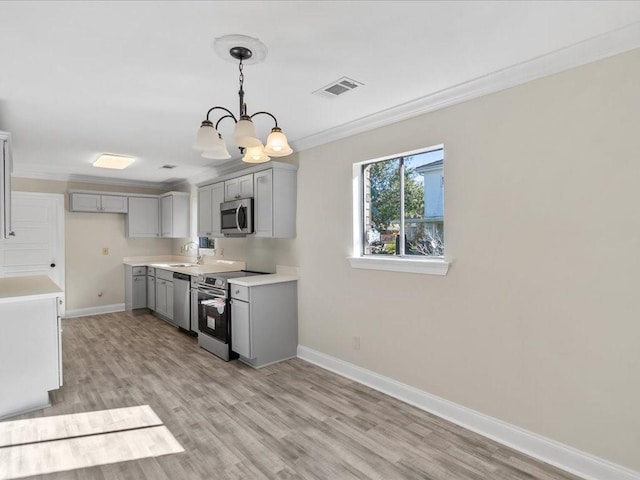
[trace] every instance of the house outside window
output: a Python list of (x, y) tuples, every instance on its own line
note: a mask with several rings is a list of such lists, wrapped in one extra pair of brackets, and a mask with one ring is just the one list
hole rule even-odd
[(446, 276), (450, 265), (445, 253), (444, 222), (444, 148), (442, 144), (430, 147), (353, 164), (353, 253), (347, 258), (353, 268)]
[(416, 256), (441, 258), (444, 254), (444, 153), (442, 145), (420, 151), (381, 160), (362, 163), (362, 227), (363, 237), (361, 254), (365, 256), (374, 255), (403, 257)]

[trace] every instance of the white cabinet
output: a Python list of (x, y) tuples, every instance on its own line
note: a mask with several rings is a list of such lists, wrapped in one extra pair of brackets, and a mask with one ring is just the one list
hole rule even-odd
[(128, 197), (123, 195), (107, 195), (91, 193), (69, 192), (69, 210), (75, 212), (89, 212), (112, 213), (128, 213)]
[(11, 181), (12, 165), (11, 142), (11, 138), (9, 133), (0, 131), (0, 238), (8, 238), (14, 235), (11, 224)]
[(297, 353), (297, 284), (295, 280), (249, 286), (239, 285), (232, 278), (230, 282), (231, 304), (231, 328), (232, 350), (240, 355), (241, 361), (258, 368), (280, 361), (295, 357)]
[(185, 192), (170, 192), (160, 197), (161, 236), (165, 238), (185, 238), (189, 236), (190, 213), (189, 212), (190, 194)]
[(44, 298), (36, 294), (31, 300), (21, 297), (0, 303), (0, 379), (2, 393), (0, 397), (0, 418), (17, 414), (49, 406), (49, 391), (57, 389), (62, 385), (62, 378), (60, 322), (57, 308), (63, 297)]
[(230, 179), (224, 182), (225, 193), (224, 196), (225, 201), (232, 201), (241, 198), (248, 198), (253, 197), (253, 189), (254, 187), (253, 174), (246, 175)]
[(159, 208), (159, 198), (154, 196), (152, 197), (129, 197), (128, 202), (128, 214), (126, 220), (126, 227), (127, 237), (160, 237)]
[(225, 186), (224, 182), (220, 182), (215, 184), (198, 188), (198, 237), (213, 237), (222, 236), (221, 231), (220, 204), (224, 202)]
[(268, 169), (254, 174), (254, 227), (256, 237), (289, 238), (294, 238), (296, 234), (296, 172), (291, 170)]

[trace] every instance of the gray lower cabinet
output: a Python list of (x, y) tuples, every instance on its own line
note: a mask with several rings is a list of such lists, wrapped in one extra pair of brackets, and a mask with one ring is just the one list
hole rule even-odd
[(147, 272), (147, 307), (151, 310), (156, 310), (156, 287), (155, 268), (151, 267), (148, 267)]
[(237, 299), (233, 299), (231, 305), (232, 331), (232, 350), (244, 357), (248, 358), (252, 358), (250, 322), (250, 312), (249, 303)]
[(291, 281), (250, 286), (233, 284), (231, 279), (231, 330), (232, 350), (239, 354), (241, 361), (257, 368), (295, 357), (297, 353), (298, 332), (297, 327), (297, 281)]
[(156, 269), (156, 279), (155, 283), (156, 289), (155, 308), (155, 312), (159, 314), (164, 318), (173, 323), (174, 303), (173, 272), (159, 269)]
[(125, 265), (125, 309), (128, 310), (146, 308), (147, 304), (147, 271), (145, 266), (139, 267), (133, 267), (129, 265)]

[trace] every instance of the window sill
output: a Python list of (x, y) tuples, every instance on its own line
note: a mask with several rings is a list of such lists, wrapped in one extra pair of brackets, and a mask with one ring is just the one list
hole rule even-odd
[(359, 256), (357, 257), (348, 257), (352, 268), (390, 271), (444, 276), (448, 273), (449, 263), (443, 259), (419, 259), (399, 258), (367, 257)]

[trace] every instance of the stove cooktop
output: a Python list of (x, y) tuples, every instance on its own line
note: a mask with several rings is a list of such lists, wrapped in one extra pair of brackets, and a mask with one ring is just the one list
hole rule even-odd
[(234, 278), (238, 278), (259, 275), (266, 274), (266, 272), (262, 272), (248, 271), (243, 270), (241, 271), (223, 272), (204, 274), (197, 280), (201, 283), (212, 286), (215, 286), (219, 288), (226, 288), (228, 284), (228, 280)]

